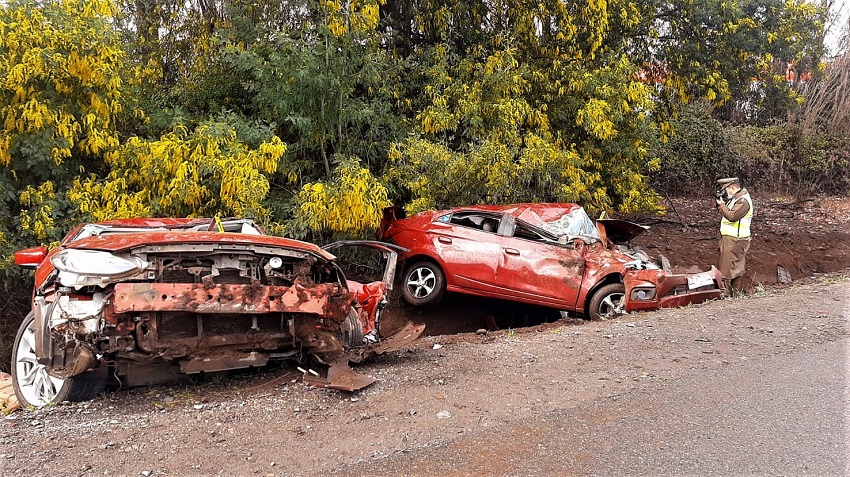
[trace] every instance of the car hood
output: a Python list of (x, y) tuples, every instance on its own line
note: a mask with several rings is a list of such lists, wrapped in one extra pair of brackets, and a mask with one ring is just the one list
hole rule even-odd
[(606, 235), (610, 241), (616, 244), (620, 244), (629, 242), (637, 236), (646, 231), (649, 227), (632, 222), (620, 219), (598, 219), (597, 223), (602, 224), (605, 230)]
[(336, 257), (314, 244), (275, 236), (234, 233), (191, 231), (148, 231), (137, 233), (126, 233), (107, 235), (93, 236), (68, 243), (64, 247), (69, 248), (118, 252), (128, 251), (141, 246), (189, 244), (208, 244), (255, 245), (284, 248), (306, 252), (332, 261)]

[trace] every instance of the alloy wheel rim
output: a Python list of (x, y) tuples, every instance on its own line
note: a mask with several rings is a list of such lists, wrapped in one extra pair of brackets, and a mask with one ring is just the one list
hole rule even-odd
[(423, 267), (414, 270), (409, 276), (407, 284), (408, 289), (413, 297), (418, 298), (424, 298), (432, 293), (436, 284), (436, 276), (430, 269)]
[(607, 318), (618, 316), (623, 314), (624, 293), (612, 293), (604, 298), (601, 303), (599, 309), (599, 313), (600, 317)]
[(19, 390), (25, 400), (31, 405), (40, 406), (52, 403), (64, 383), (64, 379), (51, 376), (47, 371), (46, 367), (38, 362), (35, 351), (35, 342), (34, 323), (31, 323), (22, 334), (16, 356), (16, 378)]

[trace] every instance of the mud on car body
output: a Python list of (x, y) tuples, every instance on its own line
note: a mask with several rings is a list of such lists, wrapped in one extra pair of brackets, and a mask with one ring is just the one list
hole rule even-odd
[(425, 212), (406, 218), (402, 209), (395, 207), (386, 209), (377, 235), (384, 240), (406, 248), (404, 269), (401, 282), (405, 299), (413, 305), (430, 305), (438, 302), (446, 292), (464, 293), (546, 306), (580, 314), (592, 319), (612, 317), (627, 312), (681, 306), (720, 297), (722, 293), (722, 276), (714, 266), (701, 273), (683, 274), (671, 273), (669, 265), (653, 262), (646, 253), (629, 245), (630, 240), (648, 228), (628, 221), (612, 219), (591, 220), (580, 205), (565, 203), (530, 203), (497, 206), (483, 205)]
[(328, 245), (330, 249), (358, 245), (377, 249), (385, 257), (386, 269), (382, 280), (369, 283), (348, 281), (333, 254), (313, 244), (267, 235), (248, 219), (164, 219), (127, 219), (77, 226), (52, 251), (40, 246), (20, 251), (15, 256), (16, 265), (36, 270), (31, 312), (23, 321), (14, 344), (12, 370), (14, 388), (22, 405), (35, 407), (64, 400), (87, 400), (104, 389), (108, 376), (117, 378), (125, 385), (145, 385), (169, 381), (181, 375), (262, 366), (270, 360), (315, 358), (330, 365), (337, 382), (313, 378), (313, 383), (343, 389), (357, 389), (374, 381), (371, 377), (355, 375), (348, 367), (349, 358), (356, 361), (410, 342), (421, 334), (423, 326), (409, 324), (393, 337), (381, 338), (380, 317), (393, 276), (399, 247), (375, 242), (345, 242)]

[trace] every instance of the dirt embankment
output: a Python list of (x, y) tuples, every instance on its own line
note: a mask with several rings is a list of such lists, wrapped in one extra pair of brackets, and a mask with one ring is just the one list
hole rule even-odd
[[(756, 211), (752, 227), (754, 236), (747, 259), (746, 283), (750, 288), (778, 283), (778, 266), (788, 271), (793, 281), (819, 274), (837, 272), (850, 268), (850, 198), (828, 198), (797, 201), (773, 197), (760, 197), (757, 192), (752, 192)], [(640, 218), (640, 223), (651, 224), (651, 229), (635, 240), (635, 244), (643, 248), (652, 255), (665, 254), (674, 266), (684, 270), (718, 263), (719, 216), (712, 197), (701, 200), (676, 198), (668, 202), (668, 213), (663, 217)]]

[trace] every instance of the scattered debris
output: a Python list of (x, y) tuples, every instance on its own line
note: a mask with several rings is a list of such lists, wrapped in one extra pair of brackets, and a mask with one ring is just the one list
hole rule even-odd
[(792, 278), (790, 272), (781, 265), (777, 265), (777, 281), (782, 284), (787, 284), (792, 282)]
[(7, 414), (15, 411), (21, 408), (20, 404), (15, 394), (11, 375), (6, 373), (0, 372), (0, 413)]

